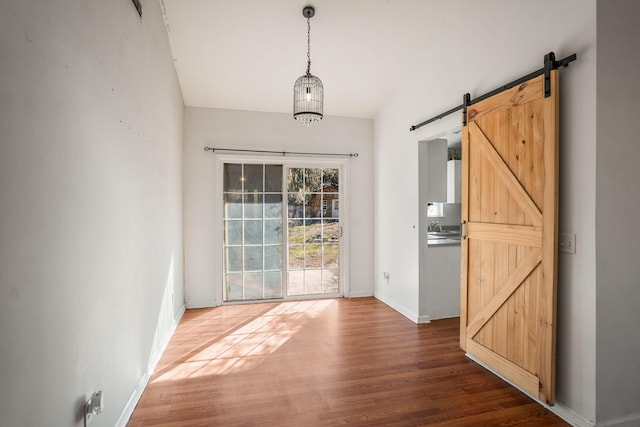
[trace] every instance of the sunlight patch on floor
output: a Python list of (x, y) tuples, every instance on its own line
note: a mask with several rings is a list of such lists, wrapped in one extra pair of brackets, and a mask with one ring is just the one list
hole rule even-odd
[[(262, 315), (255, 307), (248, 308), (256, 314), (247, 319), (247, 310), (242, 310), (242, 306), (237, 306), (220, 314), (226, 326), (224, 333), (203, 338), (203, 343), (196, 344), (193, 352), (188, 354), (177, 363), (164, 369), (152, 382), (174, 381), (202, 376), (231, 374), (256, 367), (267, 357), (279, 349), (303, 327), (310, 320), (318, 316), (330, 305), (335, 304), (335, 300), (312, 300), (279, 303)], [(188, 325), (191, 330), (196, 329), (204, 333), (208, 330), (201, 325)], [(209, 325), (214, 331), (217, 325)], [(229, 321), (236, 317), (237, 322)], [(203, 346), (207, 341), (211, 344)], [(228, 307), (221, 307), (222, 311)]]

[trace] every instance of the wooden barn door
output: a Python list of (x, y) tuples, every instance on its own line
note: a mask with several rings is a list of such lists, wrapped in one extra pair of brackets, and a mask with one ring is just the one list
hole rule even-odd
[(555, 385), (555, 343), (557, 248), (558, 130), (558, 70), (553, 70), (550, 77), (551, 95), (545, 98), (543, 75), (470, 106), (467, 111), (467, 123), (463, 128), (462, 150), (463, 170), (461, 308), (461, 346), (467, 353), (542, 401), (553, 404)]

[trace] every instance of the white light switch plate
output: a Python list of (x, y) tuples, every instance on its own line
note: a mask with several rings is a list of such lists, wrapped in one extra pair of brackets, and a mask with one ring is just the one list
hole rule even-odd
[(558, 238), (559, 251), (569, 253), (576, 253), (576, 247), (575, 249), (576, 242), (576, 238), (575, 234), (565, 233), (559, 233)]

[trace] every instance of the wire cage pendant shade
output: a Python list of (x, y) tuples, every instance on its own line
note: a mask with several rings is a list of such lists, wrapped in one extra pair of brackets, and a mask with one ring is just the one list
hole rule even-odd
[(294, 85), (293, 118), (298, 121), (309, 125), (319, 122), (323, 117), (323, 103), (324, 93), (322, 81), (317, 77), (312, 75), (310, 71), (311, 62), (310, 57), (310, 18), (314, 16), (315, 10), (312, 6), (306, 6), (303, 10), (303, 14), (307, 19), (308, 33), (307, 68), (306, 73), (297, 79)]
[(298, 78), (295, 83), (294, 88), (294, 118), (302, 123), (311, 124), (315, 123), (323, 118), (323, 85), (321, 81), (318, 77), (314, 76), (309, 73)]

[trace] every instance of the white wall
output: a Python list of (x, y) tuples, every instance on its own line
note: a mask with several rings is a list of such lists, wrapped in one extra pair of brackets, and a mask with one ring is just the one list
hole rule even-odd
[(640, 111), (638, 104), (640, 97), (640, 52), (637, 45), (640, 35), (637, 21), (640, 16), (640, 3), (633, 0), (598, 1), (597, 12), (598, 49), (597, 68), (597, 160), (596, 167), (597, 209), (596, 213), (597, 265), (597, 415), (598, 423), (604, 425), (615, 422), (619, 425), (638, 426), (640, 421), (640, 343), (638, 332), (640, 321), (640, 276), (638, 272), (638, 243), (640, 239), (640, 228), (636, 226), (640, 203), (638, 160), (640, 156), (640, 146), (636, 124)]
[(215, 238), (215, 209), (221, 209), (221, 203), (213, 198), (216, 184), (214, 170), (215, 158), (213, 152), (204, 152), (204, 147), (290, 151), (302, 152), (359, 153), (359, 157), (349, 160), (350, 223), (346, 224), (345, 232), (349, 234), (349, 296), (365, 296), (373, 294), (372, 260), (373, 256), (373, 120), (326, 117), (317, 126), (307, 127), (295, 121), (290, 114), (254, 112), (198, 108), (185, 108), (184, 150), (185, 248), (185, 288), (187, 307), (202, 307), (219, 305), (215, 292), (215, 284), (221, 281), (222, 273), (216, 269), (215, 250), (222, 242)]
[(91, 427), (114, 426), (149, 366), (157, 357), (183, 304), (181, 148), (183, 105), (158, 2), (146, 1), (142, 21), (130, 1), (52, 1), (1, 1), (0, 6), (0, 412), (0, 426), (83, 426), (82, 409), (85, 400), (97, 389), (104, 390), (105, 411), (93, 421)]
[[(557, 408), (577, 423), (590, 424), (595, 420), (595, 223), (595, 74), (596, 17), (594, 0), (548, 0), (532, 2), (497, 0), (479, 2), (426, 2), (414, 11), (425, 16), (424, 52), (416, 52), (415, 64), (407, 70), (395, 93), (375, 120), (375, 220), (375, 296), (412, 318), (418, 316), (419, 217), (418, 194), (418, 141), (428, 140), (460, 125), (460, 114), (454, 115), (410, 133), (408, 127), (461, 103), (464, 92), (477, 96), (542, 67), (544, 54), (554, 50), (559, 59), (575, 52), (579, 60), (561, 72), (560, 231), (577, 234), (577, 251), (576, 255), (562, 254), (559, 259)], [(381, 271), (390, 271), (390, 280), (383, 280)], [(439, 37), (429, 36), (426, 31), (436, 31)], [(397, 225), (392, 229), (386, 227), (392, 220)]]

